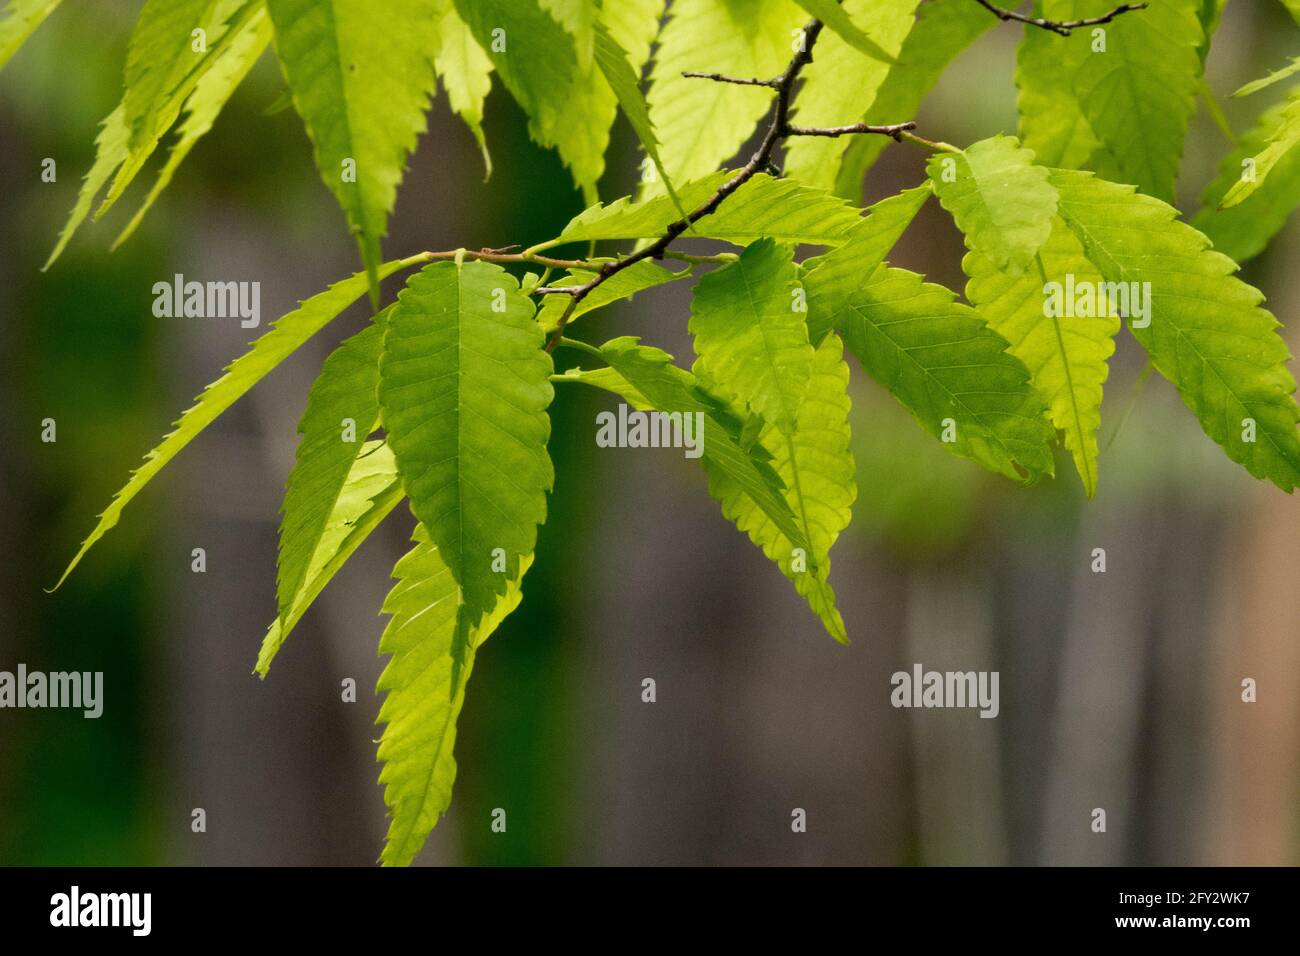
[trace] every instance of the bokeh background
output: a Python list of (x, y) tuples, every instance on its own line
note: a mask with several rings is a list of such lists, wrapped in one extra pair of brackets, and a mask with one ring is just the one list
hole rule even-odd
[[(458, 790), (419, 862), (487, 864), (1294, 864), (1300, 856), (1300, 505), (1227, 461), (1162, 379), (1139, 385), (1143, 354), (1122, 331), (1105, 396), (1101, 490), (1087, 503), (1066, 458), (1055, 482), (1024, 490), (947, 454), (855, 366), (853, 427), (860, 486), (852, 525), (835, 549), (833, 579), (854, 642), (835, 646), (775, 569), (719, 514), (696, 463), (655, 450), (596, 450), (594, 414), (610, 403), (595, 391), (562, 386), (553, 409), (557, 484), (521, 608), (481, 651), (460, 726)], [(117, 103), (126, 41), (138, 4), (86, 0), (58, 11), (0, 78), (0, 669), (103, 670), (106, 708), (98, 721), (67, 711), (0, 711), (0, 864), (372, 864), (386, 825), (374, 754), (379, 607), (412, 525), (404, 510), (388, 520), (316, 603), (262, 683), (250, 674), (261, 635), (273, 615), (277, 509), (308, 387), (325, 353), (368, 318), (349, 312), (237, 405), (167, 468), (57, 594), (45, 594), (109, 497), (181, 410), (251, 338), (236, 322), (153, 318), (151, 284), (173, 276), (261, 281), (264, 324), (355, 267), (357, 254), (293, 111), (268, 111), (284, 87), (272, 58), (262, 61), (130, 243), (108, 254), (120, 217), (84, 231), (50, 273), (39, 272), (90, 162), (97, 122)], [(519, 109), (497, 88), (486, 109), (496, 176), (486, 185), (476, 145), (439, 96), (399, 197), (387, 251), (528, 243), (551, 237), (582, 205), (556, 158), (529, 143)], [(1013, 73), (1017, 26), (987, 32), (949, 70), (919, 116), (923, 133), (962, 144), (1015, 126)], [(1209, 59), (1209, 84), (1222, 94), (1286, 61), (1300, 36), (1279, 3), (1231, 3)], [(1001, 715), (891, 709), (889, 674), (912, 666), (1001, 672)], [(585, 338), (638, 333), (689, 362), (688, 289), (673, 284), (581, 321)], [(1244, 270), (1300, 345), (1299, 220)], [(891, 259), (960, 290), (961, 237), (931, 202)], [(1188, 140), (1180, 198), (1187, 212), (1229, 145), (1201, 108)], [(925, 155), (898, 145), (868, 174), (866, 200), (921, 181)], [(602, 196), (629, 193), (640, 158), (620, 118)], [(1224, 104), (1240, 130), (1260, 103)], [(1090, 832), (1091, 808), (1107, 809), (1108, 833)], [(207, 549), (207, 574), (190, 572), (191, 548)], [(1258, 680), (1259, 702), (1240, 702), (1242, 678)], [(507, 833), (489, 831), (492, 808), (508, 809)], [(808, 811), (808, 833), (790, 832), (794, 807)], [(1107, 549), (1108, 572), (1090, 573), (1094, 547)], [(43, 158), (57, 159), (57, 183), (39, 181)], [(57, 419), (57, 443), (39, 441), (43, 418)], [(642, 678), (657, 680), (658, 702), (641, 703)], [(340, 701), (344, 677), (360, 686), (357, 703)], [(190, 832), (194, 807), (206, 809), (207, 833)]]

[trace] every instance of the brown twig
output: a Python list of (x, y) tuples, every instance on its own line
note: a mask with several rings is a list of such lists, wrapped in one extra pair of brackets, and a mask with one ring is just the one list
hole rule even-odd
[(915, 129), (917, 124), (913, 121), (889, 125), (874, 125), (862, 123), (831, 127), (810, 127), (786, 126), (785, 135), (790, 136), (834, 137), (857, 134), (877, 134), (889, 136), (900, 142), (903, 133)]
[(740, 77), (735, 77), (713, 72), (689, 71), (683, 71), (682, 77), (706, 79), (717, 82), (740, 85), (769, 87), (776, 89), (780, 78), (764, 79)]
[(1016, 21), (1056, 33), (1062, 36), (1070, 36), (1073, 30), (1078, 28), (1109, 23), (1122, 14), (1137, 10), (1146, 9), (1148, 2), (1124, 3), (1105, 14), (1096, 17), (1067, 21), (1057, 21), (1022, 14), (996, 6), (988, 0), (974, 0), (1002, 21)]

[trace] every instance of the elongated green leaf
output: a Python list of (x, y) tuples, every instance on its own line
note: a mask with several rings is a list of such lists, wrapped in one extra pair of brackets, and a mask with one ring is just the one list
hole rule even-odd
[[(896, 64), (889, 71), (862, 120), (869, 123), (883, 125), (916, 119), (919, 107), (949, 63), (977, 37), (999, 22), (977, 4), (968, 0), (928, 0), (919, 6), (916, 22), (903, 44)], [(854, 136), (842, 158), (835, 186), (835, 193), (854, 202), (861, 202), (864, 177), (891, 139), (878, 136)]]
[[(861, 211), (825, 190), (759, 173), (724, 200), (715, 212), (695, 222), (690, 235), (727, 241), (737, 245), (747, 245), (760, 238), (769, 237), (782, 242), (833, 245), (844, 242), (861, 220)], [(625, 198), (606, 205), (595, 205), (574, 218), (556, 240), (534, 247), (533, 252), (570, 242), (653, 238), (662, 235), (680, 216), (668, 196), (660, 196), (638, 203)], [(684, 184), (678, 191), (685, 207), (692, 210), (704, 204), (733, 174), (718, 172), (706, 178)]]
[[(664, 144), (661, 159), (676, 184), (707, 175), (734, 156), (772, 105), (771, 89), (741, 86), (682, 76), (683, 71), (717, 72), (734, 76), (768, 78), (778, 75), (792, 59), (796, 32), (806, 20), (806, 14), (791, 0), (674, 0), (662, 32), (651, 75), (648, 97), (650, 117)], [(663, 192), (659, 183), (645, 184), (646, 195)]]
[[(72, 212), (43, 268), (48, 270), (63, 252), (71, 238), (89, 215), (95, 200), (107, 184), (108, 190), (94, 217), (99, 218), (115, 203), (152, 155), (163, 135), (179, 115), (181, 108), (211, 67), (226, 61), (226, 50), (258, 28), (258, 19), (264, 15), (258, 5), (250, 1), (232, 14), (228, 29), (221, 19), (231, 8), (227, 3), (217, 7), (207, 52), (179, 84), (164, 93), (150, 108), (147, 124), (156, 134), (135, 147), (131, 147), (132, 131), (125, 117), (125, 103), (120, 104), (104, 120), (96, 140), (96, 157), (82, 184)], [(164, 173), (169, 176), (173, 168), (170, 163)], [(147, 34), (146, 25), (136, 27)]]
[(909, 189), (869, 207), (867, 217), (857, 225), (845, 243), (821, 256), (805, 260), (801, 267), (800, 277), (807, 294), (809, 336), (814, 346), (819, 346), (826, 334), (832, 329), (851, 296), (872, 277), (933, 191), (928, 179), (922, 185)]
[(42, 269), (47, 271), (62, 254), (72, 237), (89, 215), (95, 198), (109, 181), (115, 170), (119, 168), (129, 154), (129, 131), (123, 119), (123, 110), (120, 104), (102, 121), (100, 130), (96, 138), (96, 156), (91, 168), (84, 177), (73, 209)]
[(710, 474), (721, 474), (747, 494), (780, 532), (799, 547), (809, 547), (805, 536), (784, 496), (785, 484), (769, 463), (770, 453), (744, 435), (745, 424), (730, 411), (725, 400), (707, 391), (693, 374), (673, 364), (671, 356), (659, 349), (639, 344), (636, 338), (620, 337), (604, 344), (599, 351), (611, 367), (597, 370), (570, 369), (556, 380), (570, 379), (611, 391), (639, 410), (704, 415), (704, 438), (701, 458)]
[(435, 68), (445, 87), (451, 107), (470, 129), (482, 153), (488, 178), (492, 170), (491, 160), (482, 126), (485, 100), (491, 88), (492, 62), (476, 41), (467, 26), (457, 13), (452, 0), (436, 0), (438, 12), (438, 46), (434, 58)]
[[(365, 293), (366, 276), (358, 274), (335, 284), (325, 291), (303, 302), (299, 308), (277, 320), (269, 331), (252, 343), (250, 350), (227, 367), (224, 375), (206, 388), (193, 406), (184, 413), (161, 443), (147, 454), (143, 463), (118, 492), (55, 586), (62, 584), (92, 546), (117, 523), (124, 508), (175, 455), (222, 413), (317, 332)], [(379, 270), (381, 279), (424, 259), (423, 255), (384, 264)]]
[(688, 212), (682, 205), (661, 160), (658, 140), (648, 112), (648, 107), (639, 85), (639, 79), (630, 62), (628, 55), (603, 23), (596, 23), (595, 50), (596, 61), (603, 75), (615, 94), (622, 109), (662, 181), (680, 217), (685, 220)]
[(58, 6), (61, 0), (10, 0), (0, 12), (0, 69), (4, 66), (31, 35)]
[(1201, 0), (1198, 9), (1198, 18), (1201, 25), (1203, 38), (1198, 51), (1203, 65), (1209, 52), (1211, 41), (1220, 24), (1223, 12), (1229, 0)]
[[(124, 122), (129, 131), (129, 149), (94, 217), (99, 219), (118, 201), (155, 152), (166, 132), (172, 127), (201, 79), (220, 61), (235, 41), (254, 28), (266, 14), (259, 0), (186, 0), (174, 10), (168, 0), (152, 0), (135, 26), (130, 43), (122, 107)], [(168, 65), (165, 69), (150, 68), (156, 59)], [(192, 29), (204, 30), (202, 40), (192, 35)]]
[(1300, 57), (1294, 57), (1287, 66), (1270, 72), (1267, 76), (1244, 85), (1231, 94), (1236, 98), (1250, 95), (1275, 84), (1300, 72)]
[[(1147, 8), (1121, 16), (1106, 27), (1107, 48), (1105, 54), (1095, 54), (1072, 80), (1091, 126), (1102, 145), (1106, 160), (1097, 159), (1096, 171), (1113, 179), (1130, 182), (1159, 199), (1172, 202), (1187, 127), (1193, 114), (1201, 73), (1200, 51), (1205, 41), (1199, 16), (1200, 0), (1151, 0)], [(1105, 0), (1072, 0), (1071, 5), (1086, 17), (1102, 13)], [(1084, 42), (1082, 31), (1074, 42)]]
[[(847, 0), (842, 7), (839, 0), (795, 0), (812, 16), (821, 21), (847, 45), (866, 56), (887, 64), (895, 62), (897, 51), (883, 48), (878, 41), (880, 37), (880, 24), (874, 19), (870, 19), (870, 15), (884, 8), (899, 9), (909, 7), (908, 14), (909, 18), (916, 4), (908, 0)], [(858, 26), (860, 22), (871, 35)]]
[(1275, 167), (1289, 156), (1300, 141), (1300, 87), (1296, 87), (1291, 93), (1285, 105), (1276, 115), (1277, 124), (1268, 135), (1266, 144), (1253, 158), (1252, 175), (1239, 177), (1223, 197), (1220, 204), (1224, 208), (1230, 208), (1244, 201), (1266, 182)]
[(386, 309), (368, 328), (346, 340), (327, 358), (308, 395), (307, 408), (297, 429), (302, 436), (286, 486), (280, 531), (277, 589), (279, 616), (282, 625), (308, 573), (308, 569), (344, 493), (356, 459), (379, 422), (378, 367), (386, 324)]
[(1024, 271), (1050, 234), (1057, 204), (1056, 192), (1049, 183), (1047, 168), (1035, 165), (1032, 152), (1022, 148), (1013, 137), (997, 136), (976, 143), (959, 153), (932, 156), (927, 167), (939, 202), (948, 210), (963, 233), (968, 247), (992, 260), (994, 267), (1014, 275)]
[(433, 59), (438, 39), (438, 10), (433, 0), (391, 0), (379, 16), (370, 0), (267, 0), (267, 8), (275, 26), (277, 51), (297, 109), (312, 140), (317, 168), (326, 186), (334, 193), (360, 246), (363, 262), (370, 278), (372, 302), (378, 303), (377, 270), (387, 223), (408, 158), (425, 126), (425, 112), (435, 87)]
[(380, 365), (379, 398), (386, 430), (413, 507), (462, 590), (471, 628), (494, 606), (518, 571), (520, 560), (533, 552), (538, 527), (546, 518), (546, 495), (555, 474), (546, 448), (551, 426), (546, 411), (552, 397), (551, 363), (532, 303), (509, 274), (493, 264), (436, 262), (410, 278), (390, 318)]
[(809, 341), (802, 292), (790, 249), (765, 238), (749, 246), (737, 261), (705, 275), (698, 284), (692, 304), (689, 328), (695, 340), (696, 353), (709, 369), (712, 378), (729, 394), (742, 398), (752, 410), (787, 435), (794, 431), (797, 414), (807, 395), (812, 372), (813, 349)]
[(178, 87), (185, 77), (206, 55), (209, 28), (224, 29), (226, 18), (238, 9), (243, 0), (145, 0), (131, 37), (125, 69), (123, 105), (125, 122), (132, 132), (130, 145), (135, 148), (153, 138), (159, 118), (158, 107), (168, 100), (170, 92)]
[(939, 438), (944, 448), (1027, 485), (1053, 473), (1051, 446), (1054, 437), (1042, 398), (1035, 392), (1023, 363), (1007, 352), (1008, 344), (972, 309), (958, 303), (948, 288), (924, 282), (920, 275), (882, 265), (850, 298), (837, 317), (836, 328), (870, 375), (887, 388), (929, 433)]
[(1193, 225), (1209, 237), (1215, 248), (1239, 262), (1244, 262), (1262, 252), (1272, 237), (1281, 230), (1290, 215), (1300, 203), (1300, 150), (1289, 150), (1278, 158), (1266, 178), (1253, 192), (1231, 207), (1220, 208), (1223, 198), (1244, 175), (1259, 174), (1253, 159), (1268, 147), (1270, 136), (1284, 123), (1284, 116), (1294, 101), (1284, 101), (1266, 110), (1254, 126), (1243, 135), (1234, 149), (1222, 162), (1218, 175), (1206, 188), (1201, 198), (1203, 206), (1193, 221)]
[[(595, 200), (595, 185), (605, 170), (604, 156), (617, 106), (617, 98), (594, 61), (581, 63), (573, 38), (536, 0), (455, 0), (458, 11), (490, 58), (506, 86), (528, 115), (530, 136), (542, 146), (555, 148), (589, 201)], [(614, 40), (632, 56), (631, 67), (638, 74), (650, 39), (655, 33), (664, 0), (622, 0), (616, 12), (601, 17)]]
[[(634, 202), (631, 197), (624, 197), (608, 204), (597, 203), (575, 217), (556, 239), (533, 247), (530, 252), (540, 251), (568, 243), (652, 237), (662, 235), (670, 225), (680, 220), (680, 215), (670, 197), (663, 195), (640, 202)], [(723, 170), (702, 179), (686, 183), (679, 188), (680, 199), (686, 208), (695, 209), (702, 205), (731, 175)]]
[(692, 234), (726, 241), (739, 245), (746, 245), (760, 238), (769, 237), (781, 242), (832, 245), (844, 242), (861, 220), (861, 210), (852, 206), (825, 190), (806, 186), (791, 180), (777, 179), (759, 172), (720, 205), (717, 211), (695, 223)]
[[(868, 53), (830, 20), (823, 21), (837, 32), (819, 37), (813, 61), (803, 71), (803, 85), (794, 99), (792, 123), (802, 126), (837, 126), (862, 120), (871, 106), (915, 20), (916, 0), (847, 0), (843, 8), (834, 0), (822, 0), (811, 5), (835, 11), (841, 20), (849, 21), (849, 14), (877, 40), (876, 53)], [(785, 166), (787, 174), (806, 183), (828, 189), (834, 188), (841, 160), (853, 137), (796, 137), (789, 140)], [(810, 8), (809, 0), (799, 0), (805, 8)]]
[(1177, 219), (1174, 207), (1083, 172), (1053, 170), (1052, 181), (1060, 194), (1060, 213), (1082, 243), (1086, 254), (1110, 283), (1138, 283), (1136, 291), (1149, 299), (1149, 314), (1129, 325), (1158, 371), (1173, 383), (1208, 435), (1255, 477), (1267, 478), (1289, 493), (1300, 480), (1300, 439), (1295, 428), (1300, 412), (1292, 396), (1296, 384), (1286, 364), (1290, 356), (1272, 315), (1261, 307), (1262, 293), (1232, 276), (1237, 265), (1209, 248), (1209, 239)]
[[(1079, 137), (1087, 138), (1075, 122), (1080, 114), (1100, 146), (1086, 164), (1109, 178), (1137, 184), (1144, 192), (1166, 200), (1172, 199), (1184, 138), (1195, 104), (1200, 77), (1204, 34), (1200, 16), (1203, 0), (1152, 0), (1145, 9), (1129, 12), (1095, 31), (1078, 30), (1071, 37), (1035, 37), (1030, 43), (1049, 46), (1056, 56), (1043, 52), (1033, 60), (1044, 68), (1030, 72), (1024, 62), (1018, 77), (1023, 97), (1046, 96), (1047, 105), (1022, 114), (1022, 129), (1027, 139), (1038, 145), (1071, 123)], [(1072, 19), (1102, 15), (1114, 7), (1107, 0), (1042, 0), (1042, 11), (1051, 19)], [(1049, 159), (1059, 162), (1069, 159), (1082, 165), (1082, 146), (1075, 143)], [(1065, 97), (1072, 94), (1074, 105), (1066, 105)]]
[(665, 0), (632, 0), (626, 3), (601, 3), (598, 19), (626, 54), (633, 72), (639, 81), (650, 58), (652, 46), (659, 33), (665, 7)]
[(262, 642), (255, 669), (260, 678), (265, 678), (276, 655), (296, 625), (339, 570), (383, 520), (404, 497), (394, 457), (383, 441), (366, 442), (352, 462), (307, 560), (301, 581), (283, 614), (272, 621)]
[[(689, 276), (691, 268), (673, 272), (648, 260), (643, 260), (616, 273), (579, 302), (569, 319), (570, 323), (584, 314), (628, 298), (643, 290)], [(547, 296), (538, 312), (537, 320), (545, 333), (552, 333), (558, 326), (559, 319), (569, 306), (570, 296), (561, 294)], [(594, 273), (575, 271), (549, 284), (556, 286), (568, 286), (586, 283), (595, 277)]]
[[(1094, 54), (1088, 41), (1061, 37), (1050, 30), (1025, 29), (1017, 54), (1016, 84), (1018, 92), (1019, 134), (1024, 146), (1034, 152), (1038, 162), (1043, 165), (1068, 168), (1086, 167), (1101, 146), (1091, 126), (1073, 86), (1073, 78), (1086, 68)], [(1035, 3), (1035, 10), (1042, 16), (1041, 3)]]
[(596, 39), (596, 25), (599, 0), (540, 0), (541, 6), (572, 36), (579, 64), (584, 70), (591, 64)]
[(530, 118), (530, 134), (545, 146), (556, 146), (555, 135), (566, 113), (565, 96), (572, 87), (577, 69), (573, 40), (536, 0), (455, 0), (456, 10), (499, 72), (503, 82)]
[(847, 643), (847, 634), (828, 580), (830, 565), (829, 552), (840, 532), (850, 523), (852, 505), (856, 497), (855, 464), (849, 448), (850, 436), (849, 422), (848, 369), (842, 358), (843, 346), (838, 336), (829, 334), (815, 353), (807, 398), (799, 408), (795, 430), (787, 435), (768, 423), (757, 440), (773, 454), (773, 466), (785, 483), (785, 496), (808, 543), (808, 552), (785, 536), (761, 508), (726, 474), (710, 467), (710, 493), (720, 501), (724, 514), (749, 536), (795, 585), (836, 641)]
[(394, 576), (399, 580), (386, 599), (383, 611), (392, 616), (380, 642), (379, 653), (392, 656), (378, 682), (377, 691), (387, 694), (376, 723), (386, 724), (378, 748), (378, 758), (384, 765), (380, 775), (391, 820), (381, 862), (385, 865), (408, 865), (450, 804), (456, 771), (454, 748), (457, 724), (476, 649), (521, 601), (521, 579), (533, 560), (531, 554), (523, 558), (501, 601), (469, 636), (464, 648), (457, 648), (458, 629), (464, 627), (456, 581), (422, 524), (416, 526), (414, 547), (395, 565)]
[(184, 107), (185, 115), (165, 165), (159, 172), (154, 184), (140, 208), (119, 235), (113, 246), (114, 250), (132, 235), (156, 200), (169, 183), (182, 162), (197, 143), (212, 127), (217, 117), (235, 90), (247, 75), (271, 41), (272, 31), (269, 19), (264, 14), (256, 17), (238, 34), (197, 82)]
[(1097, 432), (1100, 426), (1102, 393), (1120, 319), (1097, 298), (1105, 295), (1104, 278), (1086, 257), (1081, 243), (1058, 216), (1049, 239), (1036, 256), (1036, 266), (1016, 276), (996, 267), (987, 257), (973, 251), (964, 258), (963, 267), (969, 278), (966, 295), (994, 330), (1010, 342), (1010, 352), (1029, 368), (1033, 385), (1047, 400), (1050, 420), (1063, 434), (1066, 448), (1070, 451), (1088, 497), (1094, 496), (1097, 484)]

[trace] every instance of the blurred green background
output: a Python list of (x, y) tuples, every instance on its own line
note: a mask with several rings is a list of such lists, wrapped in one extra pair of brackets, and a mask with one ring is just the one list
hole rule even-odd
[[(853, 645), (836, 647), (774, 568), (719, 514), (697, 465), (665, 451), (596, 449), (594, 414), (610, 404), (594, 391), (561, 387), (553, 411), (557, 484), (522, 607), (481, 652), (461, 724), (457, 794), (420, 863), (1295, 864), (1300, 856), (1300, 512), (1295, 501), (1229, 463), (1162, 379), (1138, 387), (1143, 356), (1123, 331), (1106, 390), (1100, 493), (1087, 503), (1066, 458), (1055, 481), (1027, 491), (949, 456), (853, 364), (859, 496), (832, 573)], [(262, 61), (131, 241), (109, 255), (119, 217), (84, 231), (50, 273), (39, 272), (90, 162), (97, 122), (116, 104), (134, 4), (86, 1), (59, 11), (0, 75), (0, 347), (5, 357), (0, 384), (0, 669), (104, 671), (104, 717), (55, 710), (0, 711), (0, 864), (371, 864), (386, 826), (374, 755), (379, 608), (411, 519), (394, 514), (335, 581), (286, 646), (264, 684), (250, 674), (259, 641), (273, 614), (277, 509), (308, 387), (325, 353), (368, 318), (349, 312), (242, 401), (167, 468), (57, 594), (45, 594), (111, 494), (178, 413), (252, 337), (235, 322), (153, 318), (151, 285), (171, 277), (261, 281), (263, 324), (356, 267), (354, 248), (293, 110), (266, 113), (284, 87), (271, 57)], [(497, 88), (486, 106), (495, 175), (486, 185), (476, 145), (439, 96), (401, 191), (387, 252), (538, 242), (553, 235), (582, 205), (557, 159), (529, 144), (519, 109)], [(1015, 127), (1014, 52), (1020, 29), (1006, 24), (983, 35), (945, 76), (919, 116), (923, 133), (960, 144)], [(1222, 94), (1284, 62), (1300, 37), (1279, 3), (1232, 3), (1209, 60), (1209, 84)], [(1001, 716), (891, 709), (889, 675), (918, 661), (932, 669), (1001, 671)], [(675, 283), (582, 321), (583, 338), (639, 333), (689, 363), (689, 289)], [(961, 239), (931, 202), (891, 259), (960, 290)], [(1244, 276), (1263, 289), (1296, 346), (1300, 229), (1294, 221)], [(1180, 198), (1187, 213), (1228, 145), (1201, 109), (1188, 140)], [(921, 181), (925, 155), (902, 146), (889, 148), (864, 185), (868, 202)], [(633, 188), (640, 158), (620, 118), (601, 196), (622, 196)], [(1224, 104), (1240, 130), (1260, 104)], [(1108, 833), (1090, 832), (1091, 808), (1107, 808)], [(1240, 702), (1242, 678), (1259, 681), (1259, 703)], [(190, 572), (191, 548), (206, 548), (207, 573)], [(790, 832), (793, 807), (808, 811), (808, 833)], [(506, 834), (488, 828), (494, 807), (508, 809)], [(641, 703), (642, 678), (657, 680), (658, 702)], [(57, 443), (40, 442), (42, 419), (57, 420)], [(43, 158), (57, 160), (57, 183), (40, 182)], [(1095, 547), (1107, 550), (1106, 574), (1089, 571)], [(356, 704), (339, 699), (345, 677), (361, 688)], [(207, 811), (207, 833), (190, 832), (195, 807)]]

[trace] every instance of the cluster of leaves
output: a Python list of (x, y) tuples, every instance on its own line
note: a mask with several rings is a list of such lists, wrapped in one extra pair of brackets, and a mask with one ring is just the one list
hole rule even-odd
[[(392, 818), (383, 862), (409, 863), (452, 798), (454, 730), (477, 649), (518, 603), (555, 476), (547, 450), (555, 386), (577, 383), (607, 391), (635, 408), (703, 416), (706, 484), (727, 518), (773, 561), (836, 640), (848, 640), (829, 580), (831, 547), (849, 522), (856, 494), (845, 349), (950, 452), (1027, 485), (1053, 475), (1057, 442), (1068, 452), (1089, 497), (1097, 488), (1102, 392), (1121, 317), (1070, 319), (1045, 314), (1044, 292), (1049, 282), (1150, 283), (1152, 320), (1131, 333), (1228, 457), (1289, 493), (1300, 481), (1299, 411), (1277, 323), (1219, 246), (1242, 258), (1260, 251), (1300, 197), (1300, 86), (1240, 141), (1191, 227), (1170, 204), (1183, 142), (1223, 0), (1162, 0), (1070, 37), (1026, 25), (1018, 59), (1020, 138), (998, 135), (963, 149), (906, 136), (933, 150), (926, 180), (865, 210), (856, 207), (863, 177), (890, 138), (798, 135), (797, 128), (906, 120), (954, 56), (998, 19), (974, 0), (673, 0), (491, 0), (395, 0), (378, 16), (370, 0), (146, 0), (130, 43), (122, 102), (103, 122), (95, 161), (51, 261), (104, 192), (96, 217), (114, 204), (174, 126), (173, 147), (125, 238), (265, 49), (274, 44), (292, 100), (312, 139), (318, 167), (358, 239), (364, 268), (286, 314), (200, 396), (115, 497), (63, 575), (117, 522), (124, 508), (175, 455), (264, 376), (387, 276), (412, 269), (399, 296), (329, 356), (310, 391), (282, 511), (277, 610), (255, 666), (261, 676), (314, 599), (378, 524), (404, 500), (418, 519), (411, 551), (397, 563), (383, 639), (381, 777)], [(520, 253), (426, 253), (384, 262), (386, 221), (438, 79), (485, 153), (482, 107), (495, 74), (525, 110), (534, 139), (556, 149), (591, 203), (553, 240)], [(627, 336), (597, 346), (563, 336), (581, 316), (667, 282), (692, 281), (693, 366)], [(886, 261), (903, 232), (933, 195), (966, 237), (966, 298)], [(636, 198), (596, 201), (611, 125), (621, 107), (654, 166)], [(665, 242), (679, 234), (738, 246), (740, 252), (686, 257), (676, 271), (627, 253), (595, 257), (596, 244)], [(786, 140), (784, 174), (724, 168), (770, 113), (770, 140)], [(0, 20), (1, 65), (59, 1), (11, 0)], [(1106, 15), (1102, 0), (1042, 0), (1035, 13), (1061, 21)], [(798, 85), (744, 84), (686, 77), (687, 70), (767, 79), (785, 70)], [(580, 260), (550, 258), (560, 246), (591, 250)], [(1300, 62), (1255, 85), (1268, 86), (1300, 71)], [(579, 359), (557, 371), (551, 349)], [(1253, 158), (1254, 179), (1241, 181), (1242, 159)], [(518, 280), (503, 265), (538, 266)]]

